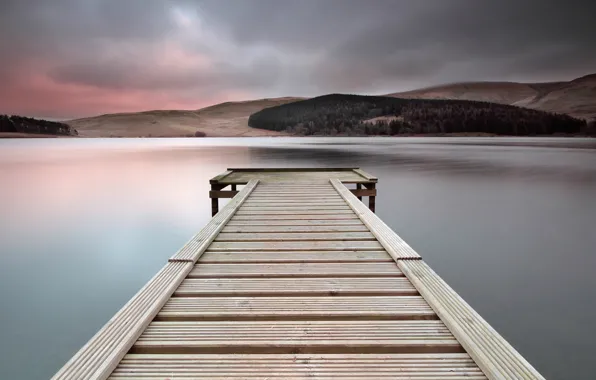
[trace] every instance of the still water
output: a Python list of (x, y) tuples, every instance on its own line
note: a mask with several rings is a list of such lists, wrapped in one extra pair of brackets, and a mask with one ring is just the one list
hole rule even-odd
[(379, 177), (377, 213), (412, 246), (462, 296), (549, 379), (594, 379), (593, 362), (596, 351), (596, 139), (432, 138), (247, 138), (243, 139), (45, 139), (0, 141), (0, 379), (48, 379), (143, 285), (165, 264), (166, 260), (209, 220), (208, 179), (231, 167), (299, 167), (358, 166)]

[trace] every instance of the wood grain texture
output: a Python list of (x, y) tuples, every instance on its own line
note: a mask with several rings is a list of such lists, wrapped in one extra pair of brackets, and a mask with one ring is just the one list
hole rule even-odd
[(314, 251), (327, 250), (331, 251), (354, 250), (359, 250), (363, 251), (370, 250), (376, 251), (384, 249), (377, 241), (293, 241), (291, 242), (214, 242), (209, 246), (209, 250), (214, 252), (218, 251), (222, 252), (229, 251), (253, 251), (258, 250), (263, 252), (274, 251), (286, 251), (290, 250), (299, 251)]
[(401, 261), (397, 263), (413, 284), (425, 298), (441, 319), (450, 329), (462, 345), (475, 361), (489, 379), (544, 379), (534, 367), (530, 364), (448, 285), (425, 263), (421, 261)]
[(271, 220), (255, 220), (237, 219), (233, 218), (228, 222), (227, 226), (235, 226), (233, 227), (242, 226), (336, 226), (357, 225), (362, 226), (364, 225), (359, 218), (349, 219), (330, 220), (314, 219), (303, 219), (293, 220), (289, 219)]
[(286, 251), (264, 252), (255, 251), (235, 252), (212, 252), (207, 250), (200, 259), (199, 263), (232, 263), (236, 264), (249, 263), (297, 263), (320, 262), (393, 262), (393, 259), (384, 251)]
[(266, 277), (270, 278), (281, 277), (401, 277), (403, 275), (394, 262), (365, 262), (361, 263), (355, 262), (315, 263), (293, 263), (287, 264), (283, 263), (265, 264), (205, 264), (198, 262), (188, 276), (190, 278), (225, 278), (236, 277), (253, 278)]
[(186, 355), (128, 354), (111, 376), (113, 380), (121, 379), (154, 380), (190, 378), (194, 379), (267, 380), (378, 380), (382, 379), (407, 380), (417, 379), (422, 380), (436, 379), (455, 380), (485, 380), (486, 378), (466, 353), (436, 353), (434, 354), (234, 354), (220, 355), (190, 354)]
[(360, 277), (352, 278), (334, 277), (312, 278), (307, 277), (289, 278), (276, 278), (266, 277), (264, 278), (189, 278), (184, 281), (173, 295), (182, 297), (237, 296), (331, 296), (355, 295), (364, 296), (387, 295), (395, 296), (418, 295), (417, 291), (405, 277)]
[(178, 251), (169, 261), (181, 261), (196, 262), (204, 251), (211, 243), (232, 217), (237, 210), (248, 197), (251, 193), (258, 186), (258, 181), (252, 180), (219, 212), (212, 218), (208, 224)]
[(276, 233), (272, 232), (268, 233), (233, 233), (221, 232), (214, 241), (217, 242), (228, 242), (251, 241), (256, 241), (265, 242), (269, 241), (273, 242), (306, 241), (375, 241), (374, 235), (369, 232), (320, 232), (298, 233), (293, 232), (287, 233)]
[(109, 322), (93, 337), (53, 376), (51, 380), (78, 380), (82, 379), (97, 380), (106, 379), (167, 301), (192, 268), (192, 263), (184, 262), (170, 262), (140, 290)]
[(314, 225), (298, 226), (287, 226), (281, 225), (262, 226), (244, 225), (234, 226), (227, 225), (220, 233), (331, 233), (354, 232), (369, 232), (368, 228), (362, 224), (354, 224), (352, 225), (339, 225), (341, 226), (328, 225), (312, 226)]
[(352, 213), (346, 214), (337, 214), (331, 212), (324, 214), (307, 214), (293, 215), (289, 214), (283, 215), (259, 215), (249, 214), (235, 215), (233, 219), (236, 221), (243, 221), (276, 220), (292, 220), (290, 221), (302, 220), (359, 220), (358, 216)]
[(333, 179), (331, 182), (341, 196), (345, 199), (349, 206), (353, 209), (355, 213), (369, 229), (392, 257), (397, 260), (412, 259), (420, 259), (419, 255), (402, 239), (377, 216), (353, 195), (340, 181)]
[(334, 351), (349, 353), (357, 349), (360, 353), (385, 352), (401, 353), (462, 352), (461, 347), (449, 331), (440, 321), (432, 320), (352, 321), (221, 321), (157, 321), (152, 323), (136, 343), (133, 349), (133, 353), (145, 353), (152, 352), (193, 354), (200, 353), (276, 353), (280, 354), (297, 353), (320, 353)]
[(310, 219), (320, 215), (335, 216), (348, 216), (351, 218), (355, 216), (353, 211), (349, 208), (335, 209), (330, 209), (328, 208), (320, 210), (304, 209), (291, 209), (289, 210), (282, 208), (276, 209), (240, 209), (234, 214), (238, 217), (252, 216), (256, 217), (269, 216), (290, 216), (296, 218), (305, 216)]
[(257, 320), (261, 319), (276, 320), (335, 319), (364, 319), (368, 320), (379, 319), (437, 319), (436, 315), (423, 298), (416, 296), (375, 296), (361, 297), (357, 296), (343, 297), (330, 296), (326, 297), (317, 296), (309, 297), (283, 297), (174, 297), (170, 299), (158, 314), (159, 320)]

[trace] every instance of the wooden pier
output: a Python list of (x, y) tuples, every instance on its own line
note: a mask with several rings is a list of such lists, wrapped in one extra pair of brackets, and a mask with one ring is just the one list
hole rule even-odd
[[(544, 379), (539, 373), (424, 262), (418, 254), (373, 213), (377, 179), (358, 169), (231, 169), (212, 180), (210, 196), (216, 216), (192, 239), (52, 378), (56, 380), (105, 379), (261, 379)], [(218, 198), (233, 198), (218, 212)], [(369, 196), (369, 209), (357, 198)]]

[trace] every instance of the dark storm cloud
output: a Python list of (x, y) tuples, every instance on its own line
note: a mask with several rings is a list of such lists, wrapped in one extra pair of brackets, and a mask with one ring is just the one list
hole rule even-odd
[(596, 25), (593, 19), (596, 12), (596, 1), (511, 0), (305, 0), (299, 1), (271, 0), (5, 0), (0, 3), (0, 53), (4, 58), (0, 79), (5, 85), (0, 91), (0, 99), (6, 99), (10, 91), (26, 95), (42, 86), (49, 93), (68, 86), (70, 95), (78, 88), (94, 89), (106, 96), (114, 90), (122, 97), (127, 91), (186, 99), (195, 97), (197, 106), (214, 99), (205, 99), (206, 94), (239, 94), (257, 97), (296, 95), (308, 96), (332, 92), (380, 93), (461, 80), (562, 80), (596, 71)]

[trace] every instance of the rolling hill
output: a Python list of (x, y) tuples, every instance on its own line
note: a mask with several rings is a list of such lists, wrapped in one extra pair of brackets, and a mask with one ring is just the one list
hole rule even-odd
[(73, 120), (66, 122), (72, 127), (77, 129), (82, 137), (175, 137), (194, 136), (195, 132), (200, 131), (211, 137), (269, 136), (283, 135), (285, 133), (249, 128), (247, 122), (250, 115), (265, 108), (283, 104), (302, 99), (300, 98), (285, 97), (237, 102), (227, 102), (196, 110), (158, 110), (134, 113), (128, 113), (110, 114)]
[[(194, 136), (195, 132), (200, 131), (211, 137), (270, 136), (286, 135), (290, 133), (284, 127), (280, 130), (257, 128), (250, 128), (248, 124), (249, 116), (264, 109), (305, 99), (294, 97), (285, 97), (236, 102), (227, 102), (196, 110), (158, 110), (134, 113), (111, 114), (73, 120), (67, 122), (72, 128), (76, 128), (82, 137), (173, 137)], [(596, 73), (566, 82), (532, 83), (498, 82), (475, 82), (448, 84), (404, 92), (388, 94), (386, 97), (414, 99), (443, 99), (479, 101), (510, 105), (551, 112), (568, 114), (575, 117), (587, 119), (596, 118)]]
[(431, 134), (435, 135), (456, 134), (487, 134), (525, 136), (563, 134), (580, 134), (586, 131), (586, 121), (562, 114), (555, 114), (537, 110), (509, 105), (488, 102), (452, 99), (420, 99), (336, 94), (332, 94), (263, 109), (251, 115), (248, 122), (251, 127), (276, 131), (283, 131), (297, 135), (349, 135), (353, 136), (372, 135), (418, 135)]
[(565, 113), (575, 117), (590, 119), (596, 117), (596, 73), (565, 82), (531, 83), (501, 82), (473, 82), (448, 84), (430, 87), (411, 91), (388, 94), (387, 96), (402, 98), (449, 99), (484, 101), (513, 105), (541, 110), (550, 112)]

